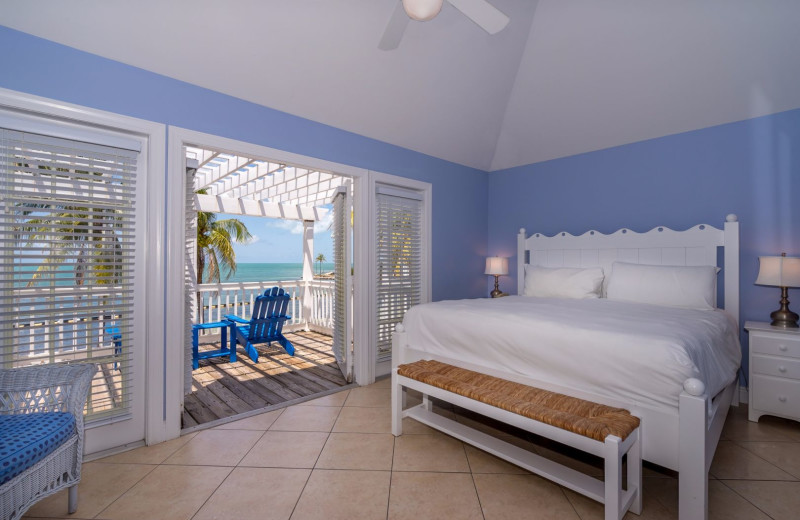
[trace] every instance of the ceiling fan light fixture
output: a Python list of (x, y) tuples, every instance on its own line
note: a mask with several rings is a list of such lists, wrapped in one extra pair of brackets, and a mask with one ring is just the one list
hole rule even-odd
[(441, 11), (443, 0), (402, 0), (403, 7), (409, 17), (414, 20), (421, 21), (427, 21), (433, 19)]

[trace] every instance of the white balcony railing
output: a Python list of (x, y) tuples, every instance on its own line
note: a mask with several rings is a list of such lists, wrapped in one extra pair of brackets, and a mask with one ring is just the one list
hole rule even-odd
[[(307, 327), (325, 333), (332, 333), (333, 321), (333, 302), (334, 284), (333, 280), (317, 280), (311, 281), (294, 280), (286, 281), (237, 282), (214, 284), (202, 284), (198, 286), (198, 305), (194, 318), (194, 323), (205, 323), (223, 320), (225, 315), (235, 315), (248, 320), (256, 297), (275, 285), (282, 288), (291, 296), (287, 313), (293, 318), (285, 325), (285, 330), (289, 331)], [(308, 290), (310, 308), (304, 308), (304, 301)], [(212, 334), (219, 331), (208, 331)]]

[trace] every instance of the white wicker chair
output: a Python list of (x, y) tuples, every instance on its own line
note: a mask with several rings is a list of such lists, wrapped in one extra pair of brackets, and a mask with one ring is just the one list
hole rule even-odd
[(4, 520), (17, 520), (36, 502), (69, 486), (69, 514), (74, 513), (77, 508), (77, 485), (80, 479), (83, 450), (84, 429), (83, 412), (90, 384), (97, 367), (92, 364), (61, 365), (55, 364), (4, 370), (0, 370), (0, 415), (50, 412), (70, 412), (75, 418), (75, 433), (64, 441), (52, 452), (23, 472), (0, 486), (0, 517)]

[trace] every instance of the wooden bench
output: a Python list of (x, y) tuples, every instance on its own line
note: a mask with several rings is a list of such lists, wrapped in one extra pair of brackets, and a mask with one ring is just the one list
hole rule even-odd
[[(422, 360), (400, 365), (392, 372), (392, 431), (395, 436), (402, 435), (402, 417), (409, 417), (604, 504), (606, 520), (619, 520), (629, 510), (640, 515), (642, 505), (641, 480), (641, 449), (639, 419), (625, 410), (595, 403), (513, 382), (432, 360)], [(447, 418), (433, 412), (430, 396), (603, 458), (605, 462), (605, 482), (547, 459)], [(403, 410), (405, 389), (413, 389), (423, 393), (423, 404)], [(627, 453), (627, 489), (622, 489), (622, 458)]]

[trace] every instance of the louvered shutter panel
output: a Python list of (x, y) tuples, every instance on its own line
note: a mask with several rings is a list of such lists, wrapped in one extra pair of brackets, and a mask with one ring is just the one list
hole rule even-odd
[(352, 380), (351, 359), (350, 306), (351, 299), (350, 282), (350, 270), (351, 266), (349, 237), (350, 225), (350, 207), (348, 195), (349, 184), (339, 188), (333, 199), (333, 225), (332, 232), (335, 280), (334, 284), (333, 329), (333, 349), (335, 357), (347, 381)]
[(185, 203), (185, 257), (184, 280), (185, 293), (184, 338), (184, 395), (192, 392), (192, 374), (193, 326), (196, 313), (197, 297), (197, 262), (196, 258), (197, 238), (197, 211), (195, 207), (195, 198), (194, 177), (197, 169), (186, 167)]
[(112, 420), (129, 415), (132, 396), (134, 315), (133, 298), (135, 244), (135, 200), (138, 151), (5, 129), (0, 129), (0, 301), (0, 360), (4, 368), (50, 363), (77, 363), (90, 360), (101, 368), (93, 380), (87, 405), (87, 420)]
[(377, 338), (377, 362), (386, 361), (391, 359), (392, 337), (396, 324), (402, 322), (405, 312), (412, 306), (422, 302), (422, 236), (423, 198), (421, 193), (415, 191), (387, 186), (378, 185), (376, 196), (376, 242)]

